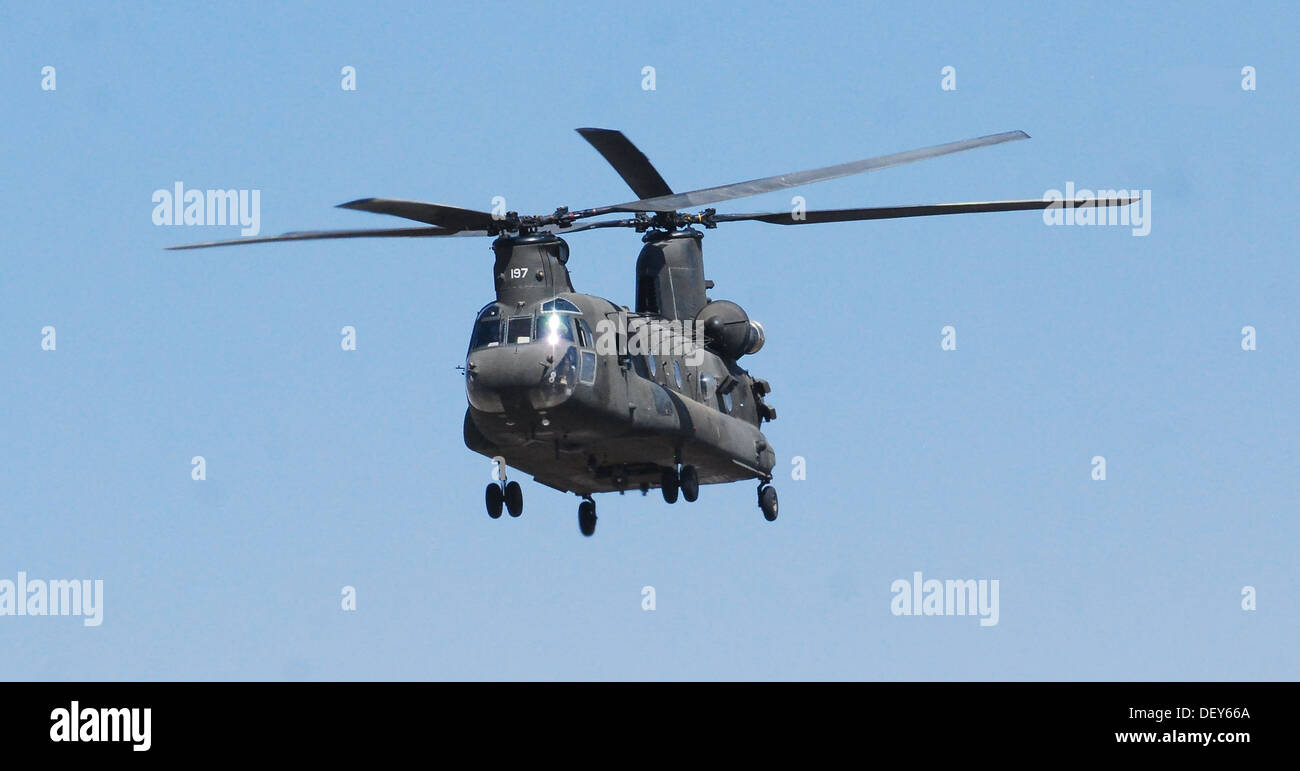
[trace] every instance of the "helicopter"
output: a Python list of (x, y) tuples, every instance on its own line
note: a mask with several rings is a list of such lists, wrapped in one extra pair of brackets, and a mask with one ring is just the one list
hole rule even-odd
[[(778, 519), (779, 500), (772, 482), (776, 453), (760, 428), (778, 415), (767, 399), (772, 386), (742, 367), (739, 360), (762, 350), (767, 331), (735, 302), (708, 297), (714, 283), (704, 277), (702, 233), (724, 223), (747, 221), (797, 225), (970, 213), (1129, 205), (1139, 197), (1009, 200), (787, 212), (721, 213), (710, 207), (692, 213), (684, 210), (1028, 138), (1024, 131), (1010, 131), (829, 166), (685, 192), (674, 192), (647, 158), (620, 130), (582, 127), (576, 130), (615, 170), (638, 198), (624, 203), (538, 215), (479, 211), (441, 204), (383, 198), (364, 198), (341, 204), (339, 208), (383, 214), (423, 223), (420, 227), (296, 232), (168, 247), (182, 249), (288, 241), (373, 237), (492, 237), (494, 298), (475, 317), (463, 371), (468, 404), (462, 428), (466, 447), (492, 459), (497, 469), (484, 494), (489, 517), (523, 514), (523, 493), (518, 481), (507, 481), (507, 466), (529, 473), (540, 484), (581, 497), (577, 519), (582, 535), (593, 536), (597, 519), (594, 494), (659, 489), (666, 503), (696, 502), (702, 485), (756, 480), (758, 506), (768, 522)], [(603, 228), (626, 228), (641, 234), (643, 246), (636, 260), (634, 308), (575, 291), (566, 266), (571, 252), (562, 235)]]

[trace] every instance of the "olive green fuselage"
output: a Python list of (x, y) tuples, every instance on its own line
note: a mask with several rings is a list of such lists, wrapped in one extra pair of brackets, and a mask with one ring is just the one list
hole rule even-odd
[[(758, 427), (770, 410), (761, 401), (767, 387), (731, 360), (708, 349), (696, 317), (706, 303), (701, 264), (695, 271), (670, 273), (664, 278), (698, 281), (698, 298), (689, 303), (638, 289), (638, 306), (647, 297), (674, 308), (673, 318), (660, 313), (631, 311), (604, 299), (574, 292), (565, 267), (567, 244), (552, 235), (500, 239), (495, 246), (497, 300), (480, 311), (466, 362), (466, 387), (470, 405), (463, 425), (467, 447), (527, 473), (548, 487), (585, 496), (595, 493), (660, 487), (663, 471), (686, 463), (696, 467), (701, 484), (770, 478), (776, 456)], [(662, 243), (647, 244), (664, 271), (673, 269), (672, 255), (664, 262)], [(698, 239), (670, 238), (670, 248), (679, 241), (698, 255)], [(639, 276), (639, 281), (656, 281), (657, 275)]]

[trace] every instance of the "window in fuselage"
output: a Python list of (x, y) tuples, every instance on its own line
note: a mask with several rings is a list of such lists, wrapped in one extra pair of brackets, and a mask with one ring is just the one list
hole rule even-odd
[(533, 321), (533, 316), (518, 316), (510, 319), (507, 326), (506, 342), (513, 343), (529, 343), (531, 340)]
[(585, 321), (580, 318), (574, 320), (578, 331), (579, 345), (586, 348), (594, 347), (596, 343), (595, 338), (590, 328)]
[(502, 341), (502, 323), (500, 310), (496, 305), (491, 305), (481, 311), (476, 320), (471, 337), (470, 350), (476, 350), (482, 348), (500, 345)]
[(501, 335), (502, 325), (500, 321), (495, 319), (476, 322), (471, 341), (471, 350), (476, 350), (480, 348), (498, 346), (501, 342)]
[(559, 313), (546, 313), (537, 317), (537, 327), (535, 339), (547, 342), (552, 345), (557, 345), (564, 341), (574, 342), (574, 335), (572, 329), (572, 321), (568, 315)]
[(557, 298), (544, 302), (541, 307), (541, 312), (546, 313), (556, 311), (568, 313), (580, 313), (580, 309), (570, 301), (562, 298)]

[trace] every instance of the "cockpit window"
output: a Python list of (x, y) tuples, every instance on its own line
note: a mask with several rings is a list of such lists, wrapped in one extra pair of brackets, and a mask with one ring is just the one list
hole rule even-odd
[(593, 347), (596, 343), (595, 338), (586, 322), (582, 318), (575, 319), (577, 328), (579, 345), (583, 347)]
[(506, 342), (511, 343), (527, 343), (531, 341), (533, 318), (532, 316), (519, 316), (510, 318), (507, 328)]
[(500, 308), (495, 305), (490, 305), (480, 311), (471, 336), (470, 350), (500, 345), (502, 341), (502, 325)]
[(580, 313), (579, 308), (571, 302), (562, 298), (557, 298), (548, 301), (542, 304), (541, 309), (543, 313), (555, 312), (570, 313)]
[(565, 340), (573, 343), (574, 337), (571, 318), (566, 314), (555, 312), (541, 314), (537, 318), (536, 339), (556, 345)]

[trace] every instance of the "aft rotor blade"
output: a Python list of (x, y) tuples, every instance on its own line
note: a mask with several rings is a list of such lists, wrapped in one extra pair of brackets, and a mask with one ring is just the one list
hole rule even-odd
[(1068, 205), (1073, 208), (1115, 206), (1126, 206), (1140, 200), (1140, 196), (1111, 198), (1077, 198), (1072, 201), (1035, 199), (977, 202), (829, 210), (816, 210), (797, 213), (789, 212), (745, 214), (718, 214), (713, 217), (715, 222), (748, 221), (758, 221), (782, 225), (794, 225), (971, 213), (1048, 209), (1053, 206), (1062, 207)]
[(651, 211), (668, 212), (810, 184), (992, 145), (1030, 138), (1025, 132), (1017, 130), (897, 153), (810, 170), (795, 172), (742, 182), (635, 201), (592, 210), (600, 213), (611, 211)]
[(338, 205), (340, 208), (386, 214), (426, 223), (451, 230), (488, 230), (494, 218), (491, 213), (440, 204), (384, 198), (364, 198)]
[(182, 250), (237, 245), (290, 241), (376, 237), (419, 237), (442, 236), (485, 236), (489, 234), (485, 231), (456, 231), (433, 227), (417, 228), (313, 231), (294, 232), (273, 236), (244, 238), (182, 245), (167, 247), (168, 250)]
[(644, 154), (621, 132), (616, 130), (593, 128), (578, 128), (577, 132), (597, 150), (641, 199), (648, 199), (672, 195), (672, 190)]

